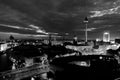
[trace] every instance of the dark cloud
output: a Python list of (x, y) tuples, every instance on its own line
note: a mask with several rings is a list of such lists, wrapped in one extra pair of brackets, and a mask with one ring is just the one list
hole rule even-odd
[(86, 8), (87, 10), (89, 6), (89, 8), (94, 6), (92, 2), (89, 0), (66, 0), (62, 2), (58, 9), (58, 11), (66, 12), (77, 11), (75, 10), (79, 11), (78, 10), (82, 12), (83, 10), (84, 12)]
[[(5, 0), (0, 0), (1, 1), (0, 6), (0, 23), (8, 24), (13, 25), (21, 26), (27, 28), (29, 24), (34, 24), (41, 27), (47, 31), (50, 32), (66, 33), (67, 32), (71, 34), (76, 34), (80, 36), (84, 37), (84, 32), (82, 31), (80, 32), (79, 30), (85, 28), (84, 19), (87, 15), (89, 17), (89, 21), (88, 26), (90, 28), (96, 28), (96, 29), (90, 32), (89, 32), (91, 36), (89, 37), (92, 37), (92, 35), (97, 35), (95, 36), (102, 34), (103, 31), (104, 33), (104, 30), (108, 30), (112, 32), (117, 31), (115, 30), (120, 28), (118, 26), (120, 25), (119, 20), (120, 22), (119, 9), (116, 14), (113, 14), (112, 11), (110, 15), (109, 12), (111, 11), (107, 12), (108, 9), (112, 9), (114, 5), (116, 7), (118, 6), (117, 1), (119, 0), (9, 0), (11, 1)], [(20, 33), (24, 33), (37, 34), (35, 31), (31, 32), (24, 30), (19, 30), (18, 32)], [(96, 13), (98, 15), (96, 16), (91, 18), (90, 16), (93, 15), (95, 15), (95, 12), (93, 13), (90, 12), (93, 11), (104, 11), (100, 14)], [(5, 31), (11, 31), (16, 32), (18, 31), (14, 31), (17, 29), (8, 29), (8, 30), (4, 27), (2, 25), (2, 30)], [(105, 10), (107, 11), (105, 13), (104, 9)], [(75, 30), (78, 29), (78, 31)], [(98, 31), (99, 33), (96, 32)], [(117, 3), (114, 3), (115, 2)], [(111, 26), (113, 27), (110, 27)]]

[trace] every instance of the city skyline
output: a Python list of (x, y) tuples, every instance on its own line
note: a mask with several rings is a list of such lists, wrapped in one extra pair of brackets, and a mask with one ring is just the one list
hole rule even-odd
[(50, 34), (52, 34), (65, 35), (66, 33), (70, 34), (66, 36), (72, 36), (77, 35), (79, 39), (85, 39), (85, 27), (84, 18), (87, 17), (88, 17), (89, 22), (88, 23), (88, 30), (87, 28), (88, 34), (88, 39), (91, 39), (102, 38), (103, 33), (107, 31), (110, 32), (111, 36), (111, 39), (119, 38), (120, 34), (120, 22), (119, 24), (120, 16), (120, 0), (74, 0), (49, 0), (45, 1), (41, 0), (38, 1), (38, 0), (13, 0), (10, 1), (6, 0), (0, 0), (0, 38), (6, 39), (10, 35), (12, 35), (18, 38), (24, 38), (29, 37), (27, 38), (43, 37), (47, 37), (49, 33)]

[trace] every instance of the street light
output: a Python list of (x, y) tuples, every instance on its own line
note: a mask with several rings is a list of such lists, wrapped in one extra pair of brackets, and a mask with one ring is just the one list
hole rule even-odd
[(85, 42), (89, 41), (88, 40), (87, 37), (88, 39), (87, 28), (88, 24), (87, 26), (88, 22), (88, 18), (86, 17), (85, 17), (84, 22), (86, 26), (85, 33)]

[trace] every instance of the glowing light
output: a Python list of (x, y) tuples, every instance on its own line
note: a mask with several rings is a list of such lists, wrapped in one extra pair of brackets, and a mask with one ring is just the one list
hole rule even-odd
[(96, 40), (97, 42), (101, 40), (99, 39), (98, 37)]
[(103, 59), (102, 55), (101, 57), (100, 55), (99, 59)]
[(31, 80), (35, 80), (32, 76)]
[(106, 32), (103, 34), (107, 34), (106, 35), (110, 33)]

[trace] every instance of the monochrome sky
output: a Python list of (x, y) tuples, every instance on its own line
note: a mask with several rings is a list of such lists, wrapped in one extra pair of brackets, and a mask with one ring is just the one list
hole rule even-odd
[(88, 24), (88, 36), (90, 39), (101, 38), (104, 32), (110, 32), (112, 38), (116, 38), (120, 36), (120, 0), (0, 0), (0, 37), (8, 37), (8, 35), (13, 34), (11, 35), (16, 35), (20, 37), (38, 37), (45, 36), (45, 37), (50, 33), (59, 35), (63, 35), (67, 33), (71, 36), (76, 35), (80, 38), (84, 38), (85, 32), (85, 26), (84, 19), (87, 15), (89, 21)]

